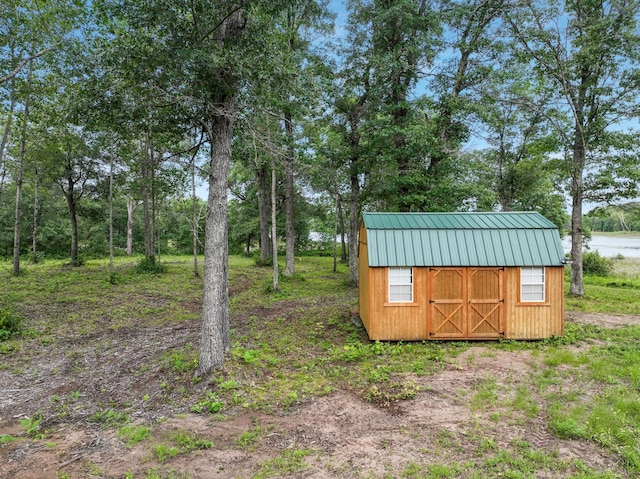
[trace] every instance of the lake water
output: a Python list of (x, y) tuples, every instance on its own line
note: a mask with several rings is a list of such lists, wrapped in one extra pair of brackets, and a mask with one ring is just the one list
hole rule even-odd
[[(613, 257), (619, 255), (626, 257), (640, 257), (640, 236), (615, 236), (592, 234), (592, 237), (588, 244), (590, 251), (597, 251), (601, 256), (608, 257)], [(566, 252), (570, 252), (570, 238), (566, 236), (563, 240), (563, 244)]]

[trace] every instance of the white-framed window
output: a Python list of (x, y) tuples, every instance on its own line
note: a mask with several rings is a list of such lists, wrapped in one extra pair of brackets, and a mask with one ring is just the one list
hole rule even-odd
[(409, 267), (388, 267), (389, 302), (413, 302), (413, 268)]
[(521, 302), (545, 302), (545, 267), (522, 267), (520, 272), (521, 282)]

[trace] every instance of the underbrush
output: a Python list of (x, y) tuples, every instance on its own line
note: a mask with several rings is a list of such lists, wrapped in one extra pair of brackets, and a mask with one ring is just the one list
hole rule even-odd
[[(111, 282), (107, 260), (91, 260), (82, 268), (69, 268), (53, 260), (28, 266), (24, 275), (7, 280), (0, 303), (0, 311), (14, 311), (32, 335), (13, 335), (10, 348), (0, 349), (7, 369), (17, 376), (38, 373), (25, 364), (37, 355), (37, 347), (55, 347), (56, 354), (69, 359), (60, 370), (46, 373), (70, 381), (87, 365), (76, 345), (88, 343), (105, 358), (113, 358), (139, 346), (129, 339), (129, 332), (171, 325), (186, 331), (185, 340), (173, 348), (160, 350), (161, 341), (151, 344), (147, 358), (139, 364), (122, 363), (137, 385), (101, 405), (94, 390), (78, 388), (73, 398), (44, 412), (50, 423), (70, 421), (77, 410), (77, 419), (114, 430), (125, 445), (148, 444), (151, 458), (163, 464), (180, 455), (211, 447), (211, 441), (191, 434), (158, 437), (151, 426), (132, 421), (142, 416), (157, 417), (165, 413), (210, 415), (212, 420), (226, 420), (247, 411), (290, 415), (301, 405), (341, 389), (366, 402), (395, 413), (399, 406), (430, 392), (424, 385), (446, 368), (457, 368), (456, 358), (472, 345), (467, 342), (442, 341), (398, 342), (370, 341), (353, 313), (357, 310), (357, 289), (348, 286), (348, 268), (341, 263), (334, 274), (332, 258), (304, 257), (296, 261), (296, 275), (281, 278), (279, 294), (268, 291), (272, 269), (257, 266), (252, 258), (233, 256), (229, 262), (231, 323), (230, 350), (223, 367), (201, 382), (195, 376), (203, 278), (195, 278), (190, 257), (163, 257), (164, 272), (138, 274), (137, 258), (116, 258), (117, 283)], [(460, 391), (445, 400), (466, 405), (478, 419), (473, 424), (479, 447), (486, 447), (487, 457), (469, 464), (451, 462), (446, 468), (436, 462), (408, 464), (400, 477), (451, 477), (471, 471), (488, 476), (533, 477), (539, 471), (580, 469), (556, 459), (536, 467), (540, 450), (528, 445), (499, 451), (489, 430), (482, 425), (505, 417), (510, 421), (543, 420), (558, 438), (588, 441), (612, 453), (629, 473), (640, 473), (640, 328), (629, 326), (616, 330), (567, 322), (564, 336), (540, 341), (473, 342), (491, 354), (526, 353), (532, 357), (532, 374), (519, 384), (489, 375), (480, 377), (468, 391)], [(609, 275), (585, 277), (586, 298), (567, 298), (567, 308), (593, 312), (640, 314), (640, 277)], [(263, 463), (257, 473), (266, 477), (274, 471), (294, 472), (305, 467), (305, 457), (313, 452), (305, 449)], [(248, 450), (257, 444), (265, 431), (254, 425), (238, 446)], [(573, 477), (606, 477), (586, 474)]]

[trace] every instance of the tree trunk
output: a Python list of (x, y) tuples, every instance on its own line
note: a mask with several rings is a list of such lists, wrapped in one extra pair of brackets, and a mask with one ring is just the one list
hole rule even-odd
[(284, 275), (289, 276), (294, 275), (295, 245), (294, 212), (294, 161), (295, 153), (293, 143), (293, 129), (292, 118), (290, 112), (285, 112), (285, 129), (288, 142), (288, 151), (286, 156), (285, 165), (285, 230), (286, 236), (285, 240), (286, 246), (285, 266)]
[(573, 148), (572, 167), (572, 202), (571, 261), (570, 294), (576, 296), (584, 296), (582, 253), (582, 213), (583, 191), (582, 179), (585, 161), (585, 147), (580, 126), (576, 123), (575, 134), (575, 139)]
[(145, 135), (142, 168), (142, 175), (143, 179), (142, 190), (143, 214), (144, 230), (145, 256), (153, 262), (155, 259), (155, 231), (153, 231), (153, 223), (152, 219), (153, 211), (153, 204), (152, 171), (153, 167), (151, 158), (152, 142), (149, 132)]
[(1, 196), (4, 186), (7, 169), (4, 154), (11, 130), (13, 118), (13, 114), (15, 107), (15, 83), (12, 79), (10, 94), (10, 103), (4, 130), (0, 144), (0, 194)]
[[(231, 150), (233, 130), (234, 84), (233, 75), (228, 80), (226, 93), (221, 93), (215, 87), (210, 91), (215, 107), (209, 116), (206, 126), (211, 152), (209, 178), (209, 189), (205, 230), (204, 286), (199, 361), (195, 375), (201, 377), (222, 365), (230, 344), (229, 331), (228, 278), (228, 172), (231, 159)], [(216, 34), (216, 39), (221, 43), (237, 40), (243, 31), (245, 24), (242, 9), (238, 9), (223, 21)]]
[(198, 241), (199, 233), (198, 222), (199, 224), (198, 205), (196, 191), (196, 181), (195, 183), (196, 170), (195, 155), (193, 161), (191, 174), (192, 186), (192, 200), (193, 208), (192, 215), (193, 229), (192, 233), (193, 237), (193, 247), (194, 269), (194, 276), (199, 278), (198, 257)]
[[(217, 115), (210, 119), (209, 139), (211, 146), (208, 204), (205, 231), (204, 289), (199, 360), (196, 376), (202, 376), (223, 364), (225, 354), (229, 347), (228, 273), (228, 234), (227, 201), (228, 171), (231, 155), (231, 143), (233, 131), (233, 120), (228, 115)], [(231, 111), (232, 101), (226, 101), (225, 112)]]
[(346, 240), (345, 235), (344, 218), (342, 206), (342, 199), (341, 195), (338, 195), (337, 207), (338, 211), (338, 215), (340, 227), (341, 245), (341, 262), (344, 263), (347, 261)]
[(280, 292), (279, 283), (278, 248), (277, 242), (276, 199), (276, 175), (275, 162), (272, 162), (271, 181), (271, 235), (272, 247), (273, 269), (273, 292)]
[(127, 235), (126, 254), (130, 257), (133, 253), (133, 232), (134, 214), (136, 206), (136, 201), (130, 198), (127, 202)]
[(37, 237), (38, 233), (39, 213), (39, 172), (38, 168), (35, 168), (34, 200), (33, 215), (32, 238), (32, 253), (34, 262), (38, 261), (37, 260)]
[(358, 274), (358, 241), (360, 204), (359, 206), (360, 188), (358, 174), (352, 173), (350, 178), (351, 188), (349, 206), (349, 235), (348, 239), (349, 253), (349, 273), (350, 281), (354, 286), (358, 286), (359, 279)]
[[(13, 275), (20, 275), (20, 240), (21, 218), (21, 212), (22, 192), (24, 168), (24, 162), (26, 146), (27, 127), (29, 114), (30, 100), (30, 95), (28, 92), (25, 101), (20, 148), (16, 178), (16, 201), (15, 206), (14, 229), (13, 267)], [(33, 65), (30, 61), (27, 83), (29, 87), (31, 86)]]
[(266, 165), (260, 165), (256, 171), (256, 175), (258, 191), (258, 205), (260, 225), (260, 257), (261, 263), (265, 264), (272, 256), (272, 247), (269, 236), (269, 202), (268, 179), (268, 170)]
[(333, 272), (337, 272), (337, 238), (339, 219), (338, 220), (339, 208), (339, 195), (336, 195), (336, 205), (334, 223), (333, 247)]
[[(157, 201), (156, 180), (155, 182), (156, 172), (155, 151), (152, 137), (150, 137), (150, 148), (149, 152), (150, 168), (151, 194), (151, 214), (150, 249), (152, 253), (151, 262), (160, 261), (160, 241), (159, 232), (157, 229)], [(157, 259), (156, 256), (156, 250), (157, 252)]]
[(110, 276), (110, 280), (113, 281), (114, 269), (114, 256), (113, 233), (113, 185), (114, 163), (114, 153), (110, 154), (109, 177), (109, 260)]
[(77, 212), (77, 206), (75, 197), (74, 182), (72, 178), (68, 176), (67, 180), (68, 184), (68, 189), (65, 193), (70, 219), (71, 229), (71, 265), (78, 266), (78, 235)]

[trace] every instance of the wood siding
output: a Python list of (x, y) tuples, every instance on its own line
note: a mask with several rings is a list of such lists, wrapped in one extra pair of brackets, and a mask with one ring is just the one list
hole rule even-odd
[(360, 316), (371, 340), (478, 339), (540, 339), (564, 334), (564, 267), (545, 267), (546, 287), (544, 303), (520, 303), (520, 268), (439, 268), (413, 267), (414, 301), (410, 303), (388, 303), (388, 267), (369, 268), (366, 261), (366, 233), (362, 227), (360, 245)]
[(388, 268), (369, 268), (370, 290), (370, 301), (369, 320), (365, 327), (371, 339), (392, 340), (423, 340), (427, 332), (427, 316), (428, 302), (426, 296), (427, 274), (428, 270), (424, 268), (413, 268), (414, 295), (412, 303), (388, 303)]
[(368, 332), (370, 329), (370, 299), (371, 295), (370, 276), (370, 271), (368, 258), (367, 239), (367, 235), (366, 228), (361, 224), (359, 232), (358, 257), (359, 275), (358, 281), (359, 291), (359, 311), (360, 319)]
[(545, 267), (545, 303), (520, 303), (520, 279), (519, 268), (509, 268), (506, 272), (506, 293), (509, 300), (506, 304), (506, 337), (510, 339), (542, 339), (554, 336), (560, 336), (564, 334), (564, 267)]

